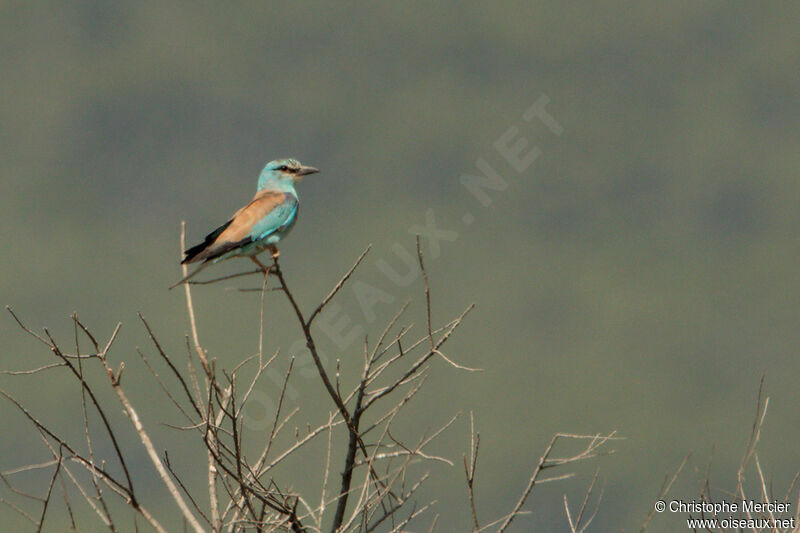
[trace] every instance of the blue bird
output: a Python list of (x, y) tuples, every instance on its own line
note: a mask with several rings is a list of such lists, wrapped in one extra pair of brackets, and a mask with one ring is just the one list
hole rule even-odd
[(303, 176), (319, 172), (317, 168), (301, 165), (296, 159), (277, 159), (266, 164), (259, 177), (257, 191), (252, 201), (240, 209), (226, 222), (206, 236), (203, 242), (186, 250), (181, 265), (202, 262), (197, 269), (180, 280), (170, 288), (184, 283), (208, 266), (232, 257), (247, 256), (262, 269), (267, 270), (255, 256), (269, 248), (274, 259), (278, 257), (277, 243), (290, 232), (297, 219), (299, 203), (295, 185)]

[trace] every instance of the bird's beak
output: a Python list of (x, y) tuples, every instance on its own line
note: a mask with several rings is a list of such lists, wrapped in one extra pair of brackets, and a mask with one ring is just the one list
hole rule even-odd
[(303, 176), (311, 174), (318, 173), (319, 169), (309, 166), (300, 166), (302, 167), (298, 170), (296, 174), (300, 176)]

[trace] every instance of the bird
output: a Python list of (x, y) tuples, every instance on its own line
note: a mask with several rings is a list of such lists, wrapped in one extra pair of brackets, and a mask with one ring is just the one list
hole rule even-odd
[(274, 260), (280, 255), (276, 244), (289, 233), (296, 222), (298, 214), (299, 202), (295, 184), (305, 176), (319, 172), (317, 168), (302, 165), (298, 160), (291, 158), (272, 160), (266, 164), (259, 176), (256, 194), (250, 202), (239, 210), (226, 222), (207, 235), (202, 242), (185, 250), (181, 264), (201, 263), (199, 267), (170, 287), (171, 289), (188, 281), (208, 266), (233, 257), (248, 257), (267, 274), (268, 270), (255, 256), (269, 249)]

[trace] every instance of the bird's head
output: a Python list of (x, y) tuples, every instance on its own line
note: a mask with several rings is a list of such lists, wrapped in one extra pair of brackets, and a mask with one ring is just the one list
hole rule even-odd
[(293, 187), (294, 183), (300, 180), (303, 176), (319, 172), (317, 168), (302, 165), (298, 160), (289, 158), (290, 159), (277, 159), (269, 162), (263, 169), (259, 178), (258, 189), (273, 188), (280, 190), (284, 188)]

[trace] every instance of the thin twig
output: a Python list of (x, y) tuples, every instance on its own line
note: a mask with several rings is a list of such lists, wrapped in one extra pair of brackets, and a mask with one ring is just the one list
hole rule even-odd
[(310, 327), (315, 318), (334, 297), (338, 293), (355, 271), (371, 249), (371, 245), (369, 245), (362, 253), (353, 265), (334, 287), (330, 292), (310, 315), (307, 321), (306, 325)]
[[(687, 454), (683, 459), (676, 470), (671, 477), (666, 475), (662, 487), (656, 500), (660, 500), (664, 499), (675, 482), (683, 469), (688, 462), (692, 454)], [(652, 506), (647, 516), (640, 529), (640, 533), (644, 533), (646, 530), (649, 523), (653, 518), (655, 511), (655, 506)]]
[(119, 374), (115, 376), (112, 369), (104, 361), (105, 367), (110, 379), (112, 387), (116, 393), (127, 415), (135, 428), (144, 447), (153, 465), (156, 469), (160, 477), (180, 510), (183, 517), (192, 527), (198, 533), (204, 533), (203, 528), (185, 502), (179, 490), (172, 480), (160, 459), (148, 434), (144, 428), (135, 410), (120, 385)]
[(469, 502), (473, 520), (474, 527), (474, 531), (479, 531), (480, 529), (475, 503), (474, 490), (474, 483), (478, 453), (480, 444), (480, 433), (476, 434), (474, 427), (474, 420), (473, 413), (470, 411), (470, 435), (471, 439), (470, 448), (470, 458), (468, 463), (466, 453), (463, 457), (464, 467), (468, 490)]

